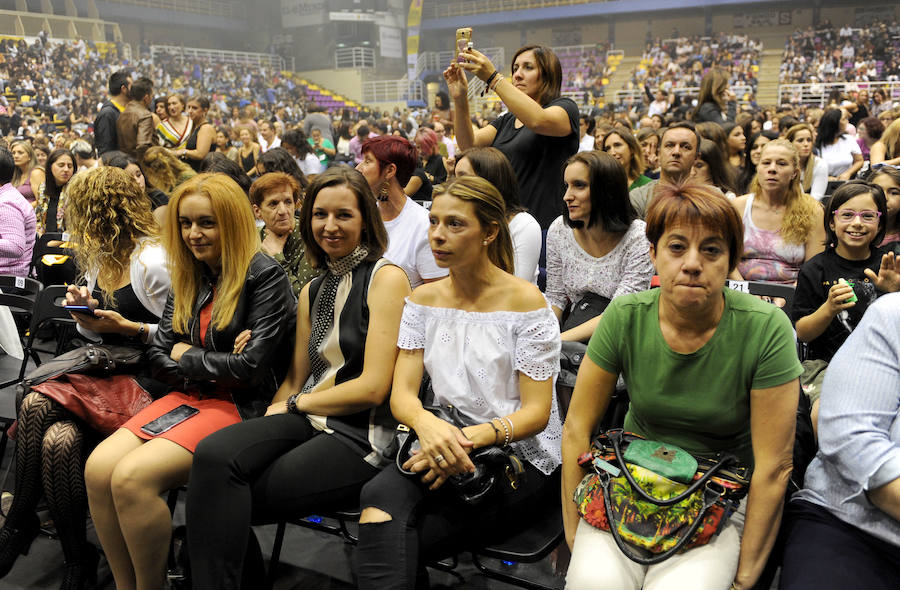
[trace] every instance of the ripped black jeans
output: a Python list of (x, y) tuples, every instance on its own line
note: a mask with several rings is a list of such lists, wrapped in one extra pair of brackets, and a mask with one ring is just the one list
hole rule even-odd
[(359, 529), (358, 562), (358, 587), (362, 590), (403, 590), (416, 588), (428, 583), (423, 573), (424, 564), (447, 557), (466, 549), (504, 539), (529, 527), (533, 521), (530, 515), (550, 509), (559, 510), (560, 474), (559, 468), (549, 476), (525, 462), (526, 478), (515, 492), (495, 494), (476, 507), (469, 506), (457, 498), (448, 484), (431, 493), (419, 478), (403, 475), (395, 465), (385, 469), (363, 487), (360, 505), (363, 510), (370, 507), (379, 509), (392, 516), (388, 522), (361, 524)]

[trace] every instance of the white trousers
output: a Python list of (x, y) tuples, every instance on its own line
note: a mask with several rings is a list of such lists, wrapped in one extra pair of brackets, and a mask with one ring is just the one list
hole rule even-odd
[(743, 529), (746, 503), (744, 501), (719, 534), (708, 544), (676, 554), (660, 564), (644, 566), (631, 561), (618, 548), (611, 533), (596, 528), (581, 519), (577, 527), (572, 555), (566, 579), (566, 590), (729, 590), (737, 570), (740, 551), (740, 541)]

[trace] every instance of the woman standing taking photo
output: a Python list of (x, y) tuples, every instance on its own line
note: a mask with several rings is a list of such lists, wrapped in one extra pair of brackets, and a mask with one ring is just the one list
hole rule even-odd
[(802, 187), (804, 191), (815, 199), (820, 201), (824, 199), (827, 188), (828, 180), (827, 164), (820, 158), (813, 153), (813, 138), (816, 130), (809, 123), (801, 123), (790, 128), (785, 135), (785, 139), (790, 142), (798, 152), (800, 163)]
[(743, 254), (731, 277), (738, 280), (764, 281), (791, 284), (795, 283), (802, 263), (825, 250), (824, 214), (821, 205), (803, 192), (800, 182), (799, 154), (792, 144), (785, 140), (779, 139), (764, 145), (756, 178), (751, 184), (750, 193), (737, 198), (732, 203), (742, 217), (744, 226)]
[[(65, 558), (64, 590), (84, 589), (90, 579), (96, 580), (98, 553), (86, 538), (87, 501), (83, 476), (86, 451), (136, 412), (167, 391), (165, 386), (151, 378), (148, 369), (136, 375), (116, 375), (111, 377), (63, 376), (37, 386), (24, 397), (18, 413), (17, 458), (13, 501), (0, 534), (0, 577), (8, 573), (19, 554), (40, 531), (35, 510), (42, 494), (46, 497)], [(87, 280), (87, 287), (69, 286), (66, 305), (84, 305), (94, 310), (93, 316), (72, 313), (82, 337), (90, 341), (145, 349), (155, 333), (170, 287), (165, 254), (158, 237), (159, 228), (151, 214), (148, 198), (127, 173), (116, 168), (103, 167), (84, 173), (72, 182), (67, 209), (68, 228), (77, 244), (76, 259)], [(118, 424), (110, 424), (109, 415), (119, 414)], [(100, 407), (112, 411), (86, 410)]]
[[(790, 474), (801, 368), (789, 319), (779, 309), (754, 297), (724, 287), (729, 271), (735, 268), (741, 252), (742, 226), (740, 217), (727, 200), (708, 186), (689, 184), (679, 188), (666, 186), (651, 204), (646, 219), (652, 260), (660, 279), (660, 288), (621, 297), (611, 302), (589, 344), (579, 372), (563, 433), (563, 515), (566, 539), (573, 552), (566, 579), (568, 589), (655, 590), (686, 588), (708, 590), (751, 589), (765, 566), (779, 528), (785, 491)], [(710, 458), (722, 452), (733, 453), (742, 465), (753, 468), (748, 495), (710, 543), (680, 552), (661, 563), (644, 567), (632, 561), (618, 548), (610, 532), (593, 527), (580, 517), (572, 496), (587, 471), (578, 465), (578, 457), (590, 449), (592, 435), (607, 409), (620, 373), (627, 381), (630, 403), (623, 429), (654, 441), (677, 446), (696, 456)]]
[[(564, 176), (566, 191), (563, 198), (566, 208), (562, 216), (553, 222), (547, 236), (547, 280), (546, 297), (558, 319), (563, 319), (563, 315), (590, 293), (612, 300), (617, 296), (649, 288), (653, 270), (649, 256), (649, 245), (645, 236), (645, 223), (638, 218), (629, 198), (624, 170), (618, 162), (605, 152), (580, 152), (567, 161)], [(600, 319), (598, 315), (561, 333), (563, 340), (587, 342)]]
[(215, 136), (215, 129), (207, 119), (210, 103), (205, 97), (196, 97), (189, 100), (187, 104), (187, 112), (192, 123), (193, 129), (182, 148), (176, 151), (177, 155), (191, 166), (195, 171), (199, 171), (200, 164), (205, 156), (214, 148)]
[(34, 150), (29, 142), (24, 140), (18, 140), (11, 143), (10, 148), (13, 157), (15, 168), (12, 183), (29, 202), (34, 203), (38, 189), (45, 181), (45, 170), (38, 165)]
[(310, 261), (324, 273), (303, 288), (299, 298), (297, 330), (291, 370), (266, 411), (266, 417), (237, 424), (208, 437), (198, 446), (186, 507), (193, 587), (199, 590), (239, 589), (250, 525), (301, 517), (317, 512), (357, 506), (360, 488), (388, 462), (382, 454), (396, 427), (387, 404), (397, 353), (396, 343), (404, 301), (411, 291), (404, 271), (382, 259), (388, 238), (368, 185), (360, 173), (347, 167), (333, 167), (315, 178), (301, 210), (301, 231)]
[(621, 164), (626, 172), (629, 191), (649, 183), (652, 180), (643, 174), (646, 167), (643, 156), (643, 152), (637, 141), (628, 129), (618, 124), (614, 129), (605, 136), (602, 145), (602, 151), (607, 152)]
[(166, 148), (178, 150), (184, 147), (193, 130), (193, 121), (184, 114), (185, 106), (184, 98), (177, 94), (171, 94), (166, 99), (166, 109), (167, 117), (157, 125), (157, 134), (161, 145)]
[[(453, 62), (443, 73), (455, 106), (453, 112), (457, 143), (462, 150), (474, 147), (494, 146), (504, 153), (512, 165), (519, 183), (521, 202), (545, 229), (561, 214), (562, 170), (564, 162), (577, 152), (579, 143), (579, 111), (572, 99), (561, 97), (562, 70), (559, 60), (550, 48), (539, 45), (525, 45), (514, 54), (510, 80), (499, 73), (487, 57), (473, 48), (460, 53), (461, 63)], [(469, 113), (467, 70), (487, 84), (489, 89), (496, 93), (510, 111), (481, 129), (473, 132)]]
[[(434, 198), (430, 216), (429, 240), (437, 262), (451, 272), (449, 278), (417, 288), (404, 306), (398, 341), (399, 352), (391, 395), (391, 409), (395, 418), (415, 431), (421, 447), (403, 465), (414, 476), (403, 475), (396, 465), (388, 466), (362, 489), (358, 556), (360, 589), (410, 589), (428, 586), (424, 564), (437, 557), (449, 555), (475, 540), (480, 543), (517, 532), (530, 524), (522, 515), (547, 509), (558, 491), (559, 439), (560, 420), (553, 393), (554, 379), (559, 370), (559, 326), (537, 287), (512, 275), (512, 250), (502, 197), (487, 180), (467, 175), (452, 182)], [(468, 455), (472, 450), (511, 441), (526, 470), (514, 492), (488, 494), (477, 507), (464, 503), (446, 480), (451, 475), (472, 472), (475, 467)], [(423, 408), (418, 394), (425, 369), (430, 376), (436, 404), (451, 404), (473, 425), (460, 429)]]
[[(277, 388), (286, 361), (285, 344), (292, 322), (294, 302), (287, 276), (275, 260), (261, 252), (256, 225), (245, 194), (235, 182), (221, 174), (201, 174), (182, 186), (171, 198), (163, 238), (168, 256), (172, 288), (156, 335), (147, 350), (153, 377), (176, 389), (148, 406), (101, 443), (88, 458), (85, 475), (92, 518), (118, 588), (163, 589), (165, 582), (166, 561), (172, 528), (169, 508), (159, 494), (186, 483), (197, 443), (211, 433), (240, 421), (262, 415)], [(168, 430), (154, 428), (160, 417), (171, 426)]]

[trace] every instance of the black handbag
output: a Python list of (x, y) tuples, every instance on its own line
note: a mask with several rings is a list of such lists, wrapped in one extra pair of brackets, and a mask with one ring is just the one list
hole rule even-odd
[(571, 305), (568, 309), (562, 323), (561, 331), (564, 332), (578, 326), (603, 313), (611, 300), (608, 298), (592, 292), (587, 292), (581, 299)]
[(32, 386), (40, 384), (64, 374), (79, 373), (107, 376), (119, 373), (133, 373), (141, 363), (143, 349), (131, 346), (120, 345), (87, 344), (56, 357), (41, 364), (26, 375), (24, 379), (17, 387), (21, 392), (28, 392)]
[[(477, 505), (490, 495), (497, 492), (514, 492), (525, 478), (524, 465), (509, 445), (501, 446), (493, 445), (474, 450), (468, 456), (475, 466), (475, 472), (471, 473), (454, 475), (448, 478), (447, 482), (463, 502), (472, 505)], [(418, 434), (402, 425), (398, 430), (397, 436), (399, 447), (396, 457), (396, 463), (401, 472), (411, 476), (419, 474), (403, 469), (402, 465), (409, 459), (413, 444), (418, 440)], [(439, 418), (460, 428), (474, 425), (478, 423), (464, 416), (453, 405), (427, 406), (423, 407), (434, 414)]]

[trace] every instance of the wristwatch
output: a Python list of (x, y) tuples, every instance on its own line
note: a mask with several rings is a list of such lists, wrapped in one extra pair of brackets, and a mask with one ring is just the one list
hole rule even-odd
[(295, 393), (287, 398), (286, 403), (287, 412), (293, 414), (301, 414), (296, 405), (296, 400), (301, 393)]

